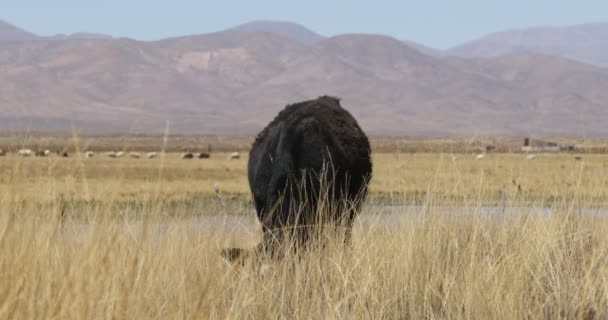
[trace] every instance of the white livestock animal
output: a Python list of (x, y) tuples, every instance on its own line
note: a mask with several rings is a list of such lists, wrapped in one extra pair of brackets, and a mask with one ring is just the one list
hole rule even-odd
[(48, 157), (51, 153), (52, 152), (48, 149), (47, 149), (43, 151), (44, 155)]
[(239, 152), (234, 152), (229, 155), (228, 159), (232, 160), (233, 159), (239, 159), (240, 157), (240, 156)]
[(93, 151), (89, 151), (91, 150), (87, 151), (84, 154), (85, 158), (93, 158), (94, 154)]
[(487, 156), (484, 154), (480, 154), (476, 155), (475, 159), (477, 160), (481, 160), (485, 158)]
[(108, 157), (114, 158), (118, 157), (116, 155), (116, 152), (112, 151), (111, 151), (107, 153)]
[(130, 152), (129, 155), (132, 158), (137, 159), (141, 158), (141, 157), (140, 153), (136, 152)]
[(32, 150), (28, 149), (21, 149), (18, 151), (18, 155), (24, 157), (29, 157), (33, 155), (33, 154)]
[(158, 157), (158, 153), (156, 152), (151, 152), (147, 153), (146, 157), (149, 159), (153, 159)]
[(116, 157), (116, 158), (120, 158), (124, 156), (125, 154), (125, 152), (121, 151), (115, 153)]

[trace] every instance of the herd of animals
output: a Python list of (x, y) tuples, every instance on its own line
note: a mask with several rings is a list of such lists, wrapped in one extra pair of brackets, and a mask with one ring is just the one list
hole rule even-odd
[[(371, 144), (353, 116), (341, 106), (339, 98), (323, 96), (318, 98), (288, 105), (258, 134), (250, 150), (247, 168), (248, 180), (256, 213), (263, 230), (263, 240), (253, 251), (236, 248), (224, 249), (223, 256), (230, 261), (258, 252), (281, 256), (286, 237), (295, 240), (295, 248), (306, 248), (317, 231), (331, 228), (343, 232), (345, 242), (349, 244), (352, 226), (367, 195), (368, 185), (372, 175)], [(33, 152), (29, 149), (20, 149), (17, 154), (24, 157), (36, 156), (45, 157), (53, 153), (49, 150)], [(120, 152), (107, 152), (108, 157), (115, 158), (128, 157), (137, 159), (143, 156), (137, 152)], [(204, 152), (187, 152), (181, 155), (182, 159), (209, 158), (211, 154)], [(149, 160), (159, 157), (158, 151), (144, 154)], [(229, 159), (240, 159), (239, 152), (229, 154)], [(83, 155), (87, 158), (95, 157), (93, 151), (86, 151)], [(70, 157), (69, 153), (62, 151), (55, 153), (61, 157)], [(475, 156), (477, 160), (485, 159), (485, 154)], [(0, 156), (6, 155), (6, 151), (0, 149)], [(534, 159), (534, 155), (527, 155), (528, 160)]]
[[(60, 157), (68, 158), (72, 155), (66, 151), (62, 151), (52, 152), (50, 149), (34, 151), (30, 149), (20, 149), (15, 153), (21, 157), (48, 157), (54, 154)], [(120, 158), (127, 157), (135, 159), (141, 158), (144, 156), (148, 159), (154, 159), (159, 156), (159, 152), (149, 152), (143, 155), (138, 152), (110, 151), (106, 153), (106, 156), (112, 158)], [(207, 152), (201, 152), (195, 153), (191, 152), (187, 152), (179, 156), (183, 159), (208, 159), (212, 156)], [(93, 158), (95, 155), (94, 151), (88, 150), (83, 153), (85, 158)], [(229, 154), (228, 159), (240, 159), (240, 152), (234, 152)], [(6, 156), (8, 152), (0, 148), (0, 156)]]
[[(248, 180), (256, 212), (263, 229), (263, 240), (253, 251), (233, 248), (223, 250), (224, 257), (230, 260), (260, 252), (281, 257), (287, 237), (295, 240), (296, 248), (306, 248), (310, 244), (316, 231), (330, 229), (343, 232), (345, 241), (349, 244), (352, 225), (367, 195), (368, 184), (372, 176), (371, 144), (353, 116), (341, 106), (339, 98), (324, 96), (318, 98), (288, 105), (258, 134), (250, 150), (247, 168)], [(49, 156), (53, 153), (49, 149), (36, 152), (23, 148), (16, 153), (22, 157)], [(141, 158), (141, 153), (110, 152), (105, 155), (114, 158), (128, 157)], [(181, 155), (181, 159), (209, 158), (210, 154), (205, 152), (195, 153), (188, 152)], [(160, 155), (156, 151), (145, 154), (145, 158), (154, 159)], [(93, 151), (87, 151), (82, 154), (87, 158), (95, 157)], [(62, 151), (55, 153), (61, 157), (70, 157), (69, 153)], [(236, 152), (229, 155), (228, 159), (237, 159), (241, 156)]]
[[(345, 242), (349, 244), (352, 226), (367, 195), (368, 184), (372, 176), (371, 150), (369, 140), (352, 115), (342, 107), (338, 98), (327, 96), (288, 105), (258, 134), (250, 150), (247, 168), (248, 180), (257, 216), (263, 228), (263, 241), (252, 251), (235, 248), (224, 249), (223, 256), (230, 260), (260, 252), (281, 256), (287, 238), (295, 240), (296, 248), (307, 248), (317, 231), (330, 228), (343, 233)], [(53, 154), (50, 150), (36, 151), (22, 149), (17, 151), (17, 155), (24, 157), (40, 156), (45, 157)], [(114, 158), (128, 157), (137, 159), (143, 157), (139, 152), (108, 152), (106, 156)], [(181, 159), (209, 158), (211, 154), (203, 152), (197, 153), (187, 152), (181, 155)], [(144, 154), (149, 160), (160, 156), (156, 151)], [(95, 157), (94, 151), (84, 151), (84, 157), (91, 158)], [(233, 152), (228, 159), (240, 159), (239, 152)], [(61, 157), (70, 157), (69, 153), (62, 151), (55, 153)], [(5, 155), (6, 151), (0, 150), (0, 155)]]

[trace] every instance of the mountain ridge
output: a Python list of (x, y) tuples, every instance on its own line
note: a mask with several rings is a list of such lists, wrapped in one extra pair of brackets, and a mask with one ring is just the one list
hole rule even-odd
[(446, 50), (444, 54), (465, 57), (494, 57), (514, 53), (523, 53), (527, 52), (554, 55), (608, 68), (608, 23), (589, 23), (562, 27), (539, 27), (508, 30), (492, 33), (477, 39), (466, 42)]
[(139, 41), (131, 39), (97, 37), (64, 41), (45, 39), (0, 45), (0, 126), (6, 129), (43, 129), (63, 131), (77, 130), (95, 132), (164, 132), (168, 122), (171, 132), (190, 133), (254, 134), (287, 104), (327, 94), (341, 97), (344, 105), (370, 134), (393, 135), (606, 135), (608, 88), (608, 70), (568, 59), (532, 53), (518, 53), (492, 58), (463, 58), (426, 55), (404, 42), (388, 36), (363, 34), (348, 34), (328, 37), (311, 44), (268, 32), (245, 32), (231, 29), (215, 33), (171, 38), (154, 41)]
[(35, 40), (39, 38), (38, 36), (34, 34), (22, 29), (15, 26), (7, 22), (0, 20), (0, 43), (7, 43), (27, 41)]

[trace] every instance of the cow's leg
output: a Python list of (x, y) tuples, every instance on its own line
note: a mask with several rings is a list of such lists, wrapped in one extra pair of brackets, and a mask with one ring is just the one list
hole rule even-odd
[(242, 260), (246, 255), (246, 250), (241, 248), (228, 248), (222, 250), (222, 257), (229, 262), (237, 262), (238, 260)]
[(284, 230), (279, 228), (277, 229), (271, 229), (263, 226), (263, 238), (262, 242), (258, 246), (258, 251), (261, 253), (267, 254), (275, 258), (279, 253), (281, 249), (281, 246), (283, 242), (284, 234)]
[(352, 207), (348, 209), (347, 215), (343, 220), (342, 226), (344, 230), (344, 242), (346, 246), (350, 245), (352, 237), (352, 230), (354, 222), (358, 214), (359, 210), (360, 209), (356, 207)]
[(268, 254), (274, 257), (279, 253), (281, 242), (282, 244), (283, 233), (282, 229), (270, 229), (263, 226), (263, 239), (261, 243), (252, 251), (251, 249), (233, 248), (222, 249), (222, 257), (230, 262), (234, 262), (243, 261), (244, 259), (252, 254)]
[(351, 244), (352, 234), (352, 230), (353, 220), (349, 220), (344, 227), (345, 228), (344, 233), (344, 242), (346, 246), (349, 246)]

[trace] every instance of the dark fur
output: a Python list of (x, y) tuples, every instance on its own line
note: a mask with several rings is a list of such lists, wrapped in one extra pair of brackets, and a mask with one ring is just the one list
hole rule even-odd
[[(248, 178), (258, 218), (263, 225), (264, 239), (259, 249), (267, 251), (276, 249), (289, 231), (300, 246), (305, 245), (320, 225), (332, 225), (342, 227), (348, 242), (352, 224), (367, 193), (367, 185), (372, 174), (372, 165), (370, 155), (370, 145), (367, 137), (350, 113), (341, 107), (338, 98), (324, 96), (317, 99), (289, 105), (276, 116), (257, 137), (251, 149), (248, 166)], [(326, 204), (332, 205), (329, 210), (316, 210), (320, 200), (319, 193), (326, 190)], [(233, 251), (226, 251), (232, 259), (239, 255)], [(321, 188), (322, 183), (328, 188)]]

